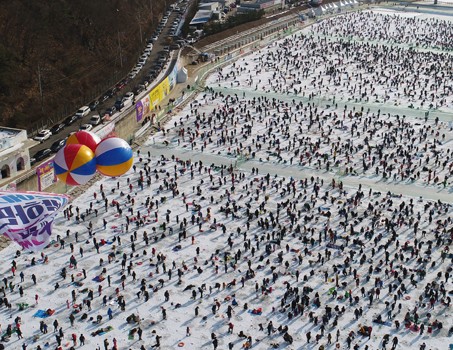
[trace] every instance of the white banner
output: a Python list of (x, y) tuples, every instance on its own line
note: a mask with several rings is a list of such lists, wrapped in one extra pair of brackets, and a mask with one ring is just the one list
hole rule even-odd
[(55, 216), (68, 202), (69, 197), (64, 195), (34, 192), (4, 192), (0, 191), (0, 233), (6, 236), (17, 243), (24, 249), (32, 251), (40, 251), (49, 244), (51, 233), (51, 227)]
[(101, 138), (101, 140), (105, 138), (114, 132), (115, 127), (115, 123), (113, 122), (111, 122), (109, 123), (99, 130), (98, 129), (95, 133)]

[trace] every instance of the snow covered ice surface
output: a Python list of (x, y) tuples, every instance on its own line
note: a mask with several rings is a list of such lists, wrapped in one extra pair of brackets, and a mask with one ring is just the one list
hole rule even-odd
[[(447, 349), (451, 340), (452, 243), (451, 200), (451, 124), (451, 56), (431, 25), (434, 20), (390, 15), (376, 11), (339, 16), (317, 24), (240, 60), (208, 78), (208, 90), (196, 97), (135, 155), (135, 169), (119, 179), (103, 179), (70, 204), (72, 216), (57, 217), (53, 236), (66, 242), (54, 242), (42, 252), (50, 260), (45, 265), (40, 254), (23, 253), (16, 257), (17, 246), (11, 245), (2, 252), (1, 282), (11, 309), (0, 305), (1, 334), (20, 317), (23, 340), (12, 334), (9, 341), (0, 341), (7, 348), (57, 349), (53, 322), (57, 319), (63, 332), (62, 349), (72, 347), (71, 334), (77, 335), (77, 348), (104, 349), (104, 339), (111, 350), (115, 337), (118, 349), (151, 349), (159, 335), (160, 349), (214, 349), (212, 332), (218, 342), (218, 349), (242, 349), (249, 345), (254, 349), (329, 349), (350, 347), (380, 349), (388, 333), (388, 350), (396, 336), (398, 349), (419, 349), (424, 342), (427, 349)], [(56, 310), (46, 318), (33, 317), (38, 310)], [(431, 104), (439, 106), (425, 118), (419, 114)], [(40, 320), (48, 325), (48, 334), (40, 333)], [(437, 23), (440, 29), (451, 32), (450, 23)], [(372, 326), (371, 338), (358, 332)], [(98, 335), (93, 332), (112, 326), (108, 332)], [(84, 334), (86, 344), (80, 348), (79, 335)], [(18, 265), (14, 277), (11, 272), (12, 260)], [(143, 329), (142, 340), (132, 330)], [(348, 21), (367, 25), (345, 26)], [(393, 41), (384, 39), (390, 31)], [(76, 266), (68, 261), (73, 254)], [(69, 315), (76, 317), (71, 327)], [(109, 321), (108, 308), (114, 313)]]

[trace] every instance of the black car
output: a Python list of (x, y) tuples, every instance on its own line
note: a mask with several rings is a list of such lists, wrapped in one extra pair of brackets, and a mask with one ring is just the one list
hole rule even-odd
[(67, 139), (62, 139), (57, 141), (56, 141), (52, 144), (50, 148), (52, 152), (56, 153), (57, 152), (62, 148), (65, 146), (66, 140)]
[(38, 162), (46, 158), (51, 155), (52, 152), (51, 149), (46, 148), (48, 149), (43, 149), (37, 152), (32, 158), (33, 158)]
[(91, 102), (89, 105), (90, 110), (93, 111), (97, 108), (99, 104), (99, 100), (94, 100), (96, 101)]
[(115, 106), (116, 110), (121, 111), (122, 108), (124, 108), (124, 102), (121, 100), (117, 100), (115, 103), (114, 108)]
[(68, 126), (75, 122), (78, 119), (76, 115), (72, 115), (72, 116), (67, 117), (64, 122), (65, 125)]
[(105, 94), (105, 95), (101, 97), (100, 102), (102, 103), (108, 100), (110, 97), (108, 94)]
[(105, 113), (111, 116), (115, 113), (116, 113), (117, 109), (115, 106), (111, 106), (113, 107), (108, 108)]
[(52, 134), (53, 135), (57, 134), (62, 130), (64, 129), (66, 125), (63, 123), (59, 123), (61, 124), (57, 124), (53, 126), (50, 130)]
[(140, 84), (134, 89), (134, 94), (137, 95), (144, 91), (145, 89), (144, 85)]
[(105, 95), (109, 97), (109, 98), (114, 96), (118, 89), (115, 87), (110, 89), (106, 92), (106, 94)]

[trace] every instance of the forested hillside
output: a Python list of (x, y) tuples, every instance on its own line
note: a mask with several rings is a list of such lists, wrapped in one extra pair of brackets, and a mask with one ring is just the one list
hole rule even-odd
[(87, 1), (73, 0), (16, 0), (12, 1), (1, 1), (0, 24), (0, 125), (23, 128), (30, 130), (44, 120), (52, 119), (54, 121), (70, 113), (102, 92), (119, 79), (132, 67), (145, 43), (165, 9), (166, 2), (162, 0), (91, 0)]

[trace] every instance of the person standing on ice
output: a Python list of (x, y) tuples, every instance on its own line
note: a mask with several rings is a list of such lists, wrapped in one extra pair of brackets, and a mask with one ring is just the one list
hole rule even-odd
[(392, 350), (395, 350), (398, 344), (398, 338), (399, 337), (395, 336), (392, 341)]

